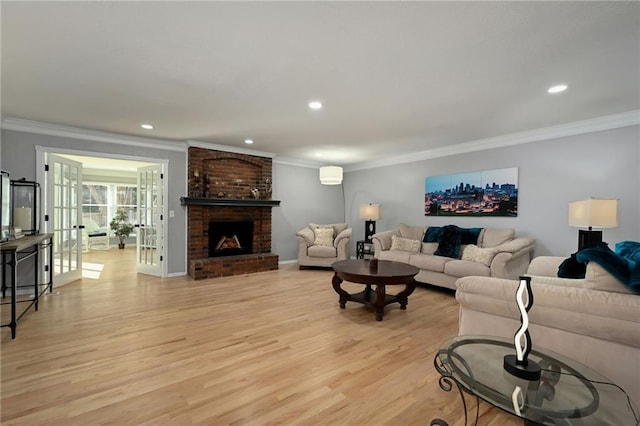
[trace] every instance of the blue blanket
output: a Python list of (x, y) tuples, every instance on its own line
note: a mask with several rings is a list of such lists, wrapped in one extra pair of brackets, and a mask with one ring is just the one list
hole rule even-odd
[(579, 262), (586, 263), (592, 261), (598, 264), (609, 273), (636, 293), (640, 295), (640, 242), (628, 241), (616, 243), (615, 252), (610, 249), (606, 243), (601, 243), (578, 252), (575, 256)]

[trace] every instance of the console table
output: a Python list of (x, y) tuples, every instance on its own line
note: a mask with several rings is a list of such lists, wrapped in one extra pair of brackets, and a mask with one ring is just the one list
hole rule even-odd
[[(17, 240), (11, 240), (0, 245), (0, 250), (2, 261), (3, 278), (2, 283), (2, 305), (11, 305), (11, 321), (0, 326), (5, 327), (10, 327), (13, 340), (16, 336), (17, 323), (33, 305), (37, 312), (39, 299), (47, 290), (52, 291), (53, 279), (53, 234), (40, 234), (23, 237)], [(18, 285), (18, 265), (28, 259), (33, 259), (36, 266), (33, 283), (28, 285)], [(39, 282), (42, 275), (36, 270), (43, 252), (48, 249), (48, 260), (44, 267), (47, 277), (46, 283)], [(30, 288), (33, 292), (30, 298), (18, 300), (18, 288)], [(22, 312), (18, 315), (17, 306), (20, 302), (28, 304)], [(10, 288), (10, 301), (5, 301), (7, 288)], [(8, 286), (5, 278), (9, 277)]]

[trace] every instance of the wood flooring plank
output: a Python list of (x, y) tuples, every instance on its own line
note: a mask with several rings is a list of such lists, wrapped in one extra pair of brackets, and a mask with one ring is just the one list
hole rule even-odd
[[(428, 424), (433, 417), (442, 417), (453, 425), (463, 424), (462, 405), (456, 392), (441, 391), (432, 358), (442, 342), (457, 333), (458, 306), (451, 292), (420, 287), (410, 296), (407, 311), (394, 304), (386, 308), (383, 321), (376, 321), (372, 309), (350, 302), (341, 310), (331, 284), (331, 270), (298, 270), (295, 264), (273, 271), (196, 282), (187, 277), (159, 278), (135, 274), (135, 248), (123, 250), (91, 251), (84, 257), (91, 274), (81, 280), (59, 288), (41, 300), (40, 311), (28, 313), (18, 325), (18, 338), (11, 341), (9, 329), (1, 329), (0, 422), (4, 425), (402, 425)], [(508, 415), (481, 402), (480, 425), (508, 426), (520, 423)], [(349, 292), (361, 289), (358, 284), (344, 283)]]

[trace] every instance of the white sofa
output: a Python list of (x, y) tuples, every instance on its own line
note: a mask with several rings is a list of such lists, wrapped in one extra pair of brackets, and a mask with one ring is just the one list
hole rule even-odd
[[(467, 260), (434, 255), (438, 247), (438, 242), (422, 242), (427, 227), (400, 224), (399, 228), (375, 234), (372, 238), (376, 258), (383, 260), (391, 260), (410, 264), (418, 267), (420, 271), (415, 278), (418, 282), (439, 286), (455, 290), (455, 281), (461, 277), (472, 275), (515, 279), (526, 272), (535, 246), (535, 239), (527, 237), (515, 237), (515, 230), (511, 228), (486, 228), (480, 231), (476, 244), (476, 252), (487, 255), (482, 259)], [(392, 249), (393, 240), (398, 241), (398, 237), (405, 240), (419, 241), (419, 251), (413, 251)], [(466, 245), (461, 245), (461, 253), (465, 251)]]
[[(591, 368), (623, 388), (635, 403), (640, 407), (640, 296), (635, 294), (596, 263), (588, 262), (585, 279), (573, 279), (557, 278), (558, 267), (565, 258), (544, 256), (533, 259), (527, 272), (532, 278), (533, 305), (529, 313), (529, 329), (534, 347), (546, 348), (571, 358)], [(520, 326), (520, 315), (514, 298), (519, 281), (484, 277), (464, 277), (457, 281), (456, 297), (459, 303), (459, 335), (487, 335), (511, 338)]]

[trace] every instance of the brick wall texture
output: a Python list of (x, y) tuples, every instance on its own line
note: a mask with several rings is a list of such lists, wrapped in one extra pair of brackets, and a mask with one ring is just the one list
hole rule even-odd
[[(201, 279), (243, 274), (278, 269), (278, 256), (271, 253), (271, 233), (272, 221), (271, 206), (250, 207), (244, 206), (222, 206), (188, 205), (188, 274), (195, 279)], [(188, 153), (188, 189), (190, 197), (220, 198), (241, 200), (255, 198), (251, 190), (255, 187), (259, 192), (258, 198), (271, 199), (272, 160), (269, 158), (190, 147)], [(254, 224), (252, 254), (244, 255), (208, 258), (208, 221), (241, 221), (250, 219)]]

